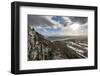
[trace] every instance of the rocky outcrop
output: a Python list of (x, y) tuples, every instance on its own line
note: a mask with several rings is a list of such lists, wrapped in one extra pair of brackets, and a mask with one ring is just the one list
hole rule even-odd
[(64, 42), (58, 41), (50, 42), (52, 41), (48, 40), (43, 36), (37, 32), (33, 29), (32, 30), (29, 26), (28, 28), (28, 59), (29, 61), (34, 60), (48, 60), (63, 59), (71, 59), (76, 58), (74, 59), (79, 58), (83, 58), (81, 56), (76, 53), (76, 52), (69, 48), (68, 48)]

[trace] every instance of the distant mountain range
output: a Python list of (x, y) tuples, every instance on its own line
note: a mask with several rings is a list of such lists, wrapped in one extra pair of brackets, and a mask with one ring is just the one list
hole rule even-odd
[(86, 36), (49, 36), (51, 37), (47, 37), (45, 38), (51, 41), (60, 41), (65, 40), (78, 39), (83, 39), (87, 40), (88, 37)]

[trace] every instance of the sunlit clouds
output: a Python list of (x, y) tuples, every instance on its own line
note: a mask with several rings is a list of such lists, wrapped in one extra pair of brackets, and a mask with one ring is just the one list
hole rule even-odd
[(65, 17), (59, 16), (40, 16), (36, 15), (38, 16), (33, 15), (29, 15), (28, 17), (29, 23), (28, 22), (29, 26), (30, 26), (36, 30), (34, 31), (36, 31), (41, 34), (45, 36), (72, 36), (73, 35), (74, 36), (87, 35), (88, 26), (87, 19), (88, 21), (87, 17), (72, 17), (66, 16), (68, 17), (63, 16)]

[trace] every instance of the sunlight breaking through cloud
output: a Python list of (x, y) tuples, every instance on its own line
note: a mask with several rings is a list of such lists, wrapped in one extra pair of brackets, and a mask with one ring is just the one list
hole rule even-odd
[(28, 17), (30, 21), (29, 23), (29, 27), (30, 26), (36, 30), (34, 31), (36, 31), (41, 34), (45, 36), (61, 36), (76, 35), (87, 35), (87, 31), (88, 27), (87, 29), (88, 24), (87, 21), (87, 17), (74, 17), (66, 16), (68, 17), (56, 16), (37, 16), (31, 15), (33, 16), (29, 15)]

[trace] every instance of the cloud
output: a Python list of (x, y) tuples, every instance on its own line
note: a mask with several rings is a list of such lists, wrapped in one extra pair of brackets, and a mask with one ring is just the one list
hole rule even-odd
[(61, 17), (63, 18), (65, 22), (64, 21), (64, 26), (67, 26), (72, 24), (72, 22), (70, 18), (68, 17)]
[(32, 15), (28, 15), (28, 25), (30, 25), (34, 27), (35, 26), (40, 26), (38, 25), (44, 26), (45, 25), (52, 26), (53, 24), (51, 21), (47, 20), (44, 16)]
[(72, 17), (74, 16), (70, 17), (71, 21), (73, 22), (77, 22), (81, 24), (83, 24), (87, 23), (88, 19), (88, 17)]
[(64, 17), (60, 16), (60, 17), (63, 21), (63, 23), (60, 23), (60, 21), (53, 20), (52, 17), (54, 16), (44, 16), (32, 15), (28, 15), (28, 20), (29, 26), (32, 26), (35, 30), (36, 31), (41, 34), (45, 36), (60, 36), (75, 35), (86, 35), (87, 33), (88, 27), (87, 29), (88, 26), (87, 17)]

